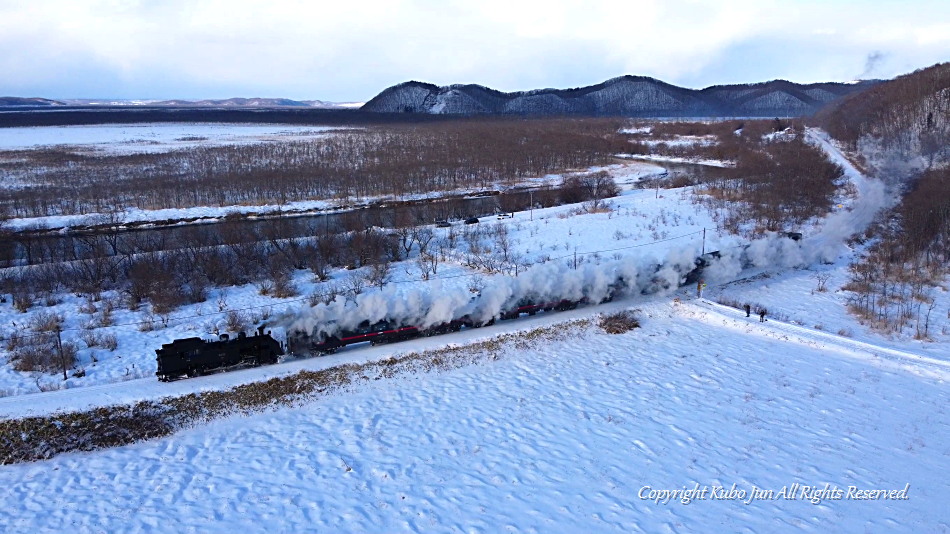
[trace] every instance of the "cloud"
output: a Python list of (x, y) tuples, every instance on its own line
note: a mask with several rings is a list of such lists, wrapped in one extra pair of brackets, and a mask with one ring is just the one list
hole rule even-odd
[(876, 76), (891, 76), (950, 57), (950, 10), (945, 2), (921, 1), (912, 10), (894, 2), (779, 2), (774, 0), (719, 2), (700, 0), (601, 1), (584, 5), (566, 0), (539, 2), (488, 0), (480, 2), (404, 0), (352, 2), (177, 0), (159, 2), (104, 0), (36, 0), (29, 2), (0, 0), (0, 93), (50, 96), (175, 97), (280, 96), (337, 100), (368, 99), (384, 87), (413, 78), (437, 83), (476, 82), (507, 90), (588, 85), (623, 73), (640, 74), (694, 87), (731, 82), (750, 82), (773, 78), (846, 80), (868, 65), (869, 52), (881, 54), (873, 64)]

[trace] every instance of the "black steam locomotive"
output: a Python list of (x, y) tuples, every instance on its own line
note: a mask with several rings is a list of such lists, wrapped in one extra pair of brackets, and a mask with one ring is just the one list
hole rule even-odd
[(280, 343), (260, 328), (253, 336), (248, 336), (242, 331), (235, 339), (230, 339), (225, 333), (219, 341), (208, 341), (195, 337), (176, 340), (157, 349), (157, 376), (160, 381), (169, 381), (184, 376), (191, 377), (200, 375), (210, 371), (242, 365), (253, 366), (276, 363), (284, 351)]

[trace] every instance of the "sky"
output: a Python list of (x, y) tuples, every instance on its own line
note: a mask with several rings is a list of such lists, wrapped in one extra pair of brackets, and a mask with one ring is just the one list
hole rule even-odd
[(587, 86), (624, 74), (643, 75), (691, 88), (782, 79), (803, 83), (892, 77), (950, 59), (950, 0), (612, 0), (523, 2), (516, 0), (358, 0), (325, 2), (320, 0), (0, 0), (0, 96), (137, 99), (267, 97), (364, 102), (388, 86), (413, 79), (438, 84), (477, 83), (504, 91)]

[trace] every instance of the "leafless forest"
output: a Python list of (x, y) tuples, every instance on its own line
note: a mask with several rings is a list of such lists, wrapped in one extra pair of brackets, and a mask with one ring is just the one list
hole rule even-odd
[[(834, 194), (841, 185), (842, 169), (828, 161), (822, 152), (804, 141), (804, 130), (800, 121), (791, 122), (775, 120), (735, 120), (703, 123), (687, 122), (661, 122), (653, 125), (649, 135), (640, 135), (635, 144), (634, 153), (649, 153), (678, 157), (719, 160), (731, 163), (729, 170), (712, 175), (700, 189), (708, 206), (722, 213), (723, 225), (733, 232), (750, 223), (754, 226), (752, 234), (792, 229), (810, 219), (828, 213)], [(665, 143), (664, 139), (676, 140), (687, 135), (697, 140), (691, 143)]]
[[(593, 210), (602, 199), (620, 192), (606, 174), (585, 172), (591, 166), (613, 162), (614, 154), (625, 151), (628, 139), (619, 133), (621, 122), (609, 120), (461, 120), (418, 124), (389, 125), (342, 132), (315, 141), (204, 148), (145, 155), (86, 154), (60, 149), (3, 153), (3, 173), (18, 177), (23, 187), (3, 190), (3, 201), (10, 216), (100, 212), (95, 229), (53, 236), (35, 232), (0, 232), (0, 294), (9, 295), (15, 308), (40, 318), (30, 325), (36, 336), (7, 338), (8, 347), (21, 369), (52, 369), (61, 366), (51, 355), (70, 355), (69, 347), (51, 349), (59, 318), (33, 309), (56, 304), (64, 291), (87, 298), (89, 334), (88, 346), (115, 344), (113, 339), (97, 337), (95, 328), (112, 324), (113, 309), (145, 307), (157, 328), (180, 305), (207, 300), (209, 288), (254, 283), (262, 294), (283, 298), (299, 296), (292, 274), (307, 269), (317, 280), (325, 280), (333, 268), (362, 268), (359, 276), (348, 277), (347, 287), (326, 284), (324, 293), (307, 296), (315, 303), (341, 293), (354, 294), (391, 280), (390, 262), (412, 259), (424, 277), (433, 276), (448, 258), (486, 272), (515, 271), (524, 267), (512, 252), (503, 226), (464, 226), (437, 233), (430, 226), (434, 221), (529, 208), (529, 198), (535, 207), (591, 201)], [(341, 204), (368, 198), (385, 198), (390, 206), (351, 211), (328, 218), (273, 217), (259, 222), (230, 218), (219, 223), (164, 229), (170, 231), (129, 231), (114, 214), (126, 206), (146, 208), (268, 203), (310, 199), (336, 199)], [(461, 190), (483, 190), (551, 173), (563, 174), (560, 184), (535, 188), (531, 195), (517, 190), (497, 192), (481, 199), (469, 200), (451, 196)], [(429, 202), (402, 202), (403, 197), (447, 192), (446, 198)], [(234, 315), (235, 330), (247, 318)]]
[(901, 197), (899, 203), (885, 214), (865, 237), (870, 243), (866, 254), (851, 266), (852, 278), (847, 288), (853, 291), (852, 310), (873, 326), (883, 331), (895, 331), (912, 324), (918, 338), (927, 339), (936, 301), (934, 296), (950, 270), (950, 132), (950, 63), (944, 63), (915, 72), (875, 86), (864, 92), (850, 96), (818, 115), (814, 120), (840, 141), (846, 143), (861, 161), (884, 160), (885, 166), (877, 172)]
[[(333, 268), (360, 268), (361, 275), (348, 277), (347, 287), (326, 284), (324, 293), (308, 296), (313, 303), (387, 283), (392, 277), (390, 263), (411, 259), (425, 278), (436, 275), (442, 263), (452, 261), (486, 272), (516, 272), (526, 266), (512, 250), (503, 225), (454, 227), (437, 233), (427, 223), (479, 214), (451, 193), (497, 189), (551, 173), (565, 176), (557, 186), (535, 189), (530, 197), (535, 207), (582, 202), (587, 209), (598, 210), (603, 199), (620, 193), (608, 174), (586, 169), (616, 162), (616, 154), (654, 154), (725, 161), (730, 165), (713, 174), (689, 173), (644, 184), (647, 188), (694, 185), (702, 204), (722, 215), (721, 223), (731, 232), (789, 230), (827, 212), (840, 183), (841, 170), (803, 140), (803, 125), (779, 120), (651, 123), (649, 132), (623, 133), (624, 122), (612, 119), (466, 119), (426, 123), (377, 125), (343, 131), (316, 140), (219, 147), (201, 147), (167, 153), (127, 155), (46, 149), (0, 153), (0, 170), (21, 185), (0, 191), (0, 203), (7, 216), (30, 217), (64, 214), (100, 213), (96, 230), (52, 238), (38, 233), (0, 231), (0, 288), (20, 311), (55, 303), (64, 290), (88, 299), (89, 346), (108, 346), (116, 340), (97, 337), (95, 327), (111, 325), (113, 309), (145, 307), (157, 328), (181, 305), (207, 300), (210, 288), (254, 283), (262, 294), (284, 297), (299, 296), (292, 274), (304, 270), (324, 281)], [(125, 206), (147, 209), (293, 202), (316, 199), (340, 205), (375, 199), (387, 200), (389, 207), (344, 213), (333, 225), (278, 216), (253, 225), (239, 218), (180, 229), (173, 233), (133, 232), (123, 229), (114, 215)], [(49, 354), (70, 354), (70, 348), (51, 350), (58, 318), (36, 312), (33, 343), (8, 339), (23, 369), (56, 368)], [(494, 209), (507, 212), (529, 208), (527, 195), (512, 189), (489, 197)], [(900, 214), (905, 224), (931, 228), (932, 209), (923, 207)], [(920, 199), (940, 198), (932, 189), (946, 183), (938, 178), (920, 181)], [(913, 246), (913, 251), (932, 250), (930, 243), (947, 243), (947, 231)], [(436, 194), (446, 197), (438, 202), (404, 203), (404, 198)], [(235, 330), (247, 319), (234, 316)], [(99, 300), (106, 292), (121, 299)]]
[(813, 121), (831, 134), (835, 139), (848, 145), (852, 151), (859, 151), (861, 141), (875, 140), (880, 144), (880, 149), (891, 150), (904, 155), (920, 155), (927, 159), (930, 166), (950, 158), (950, 69), (950, 63), (943, 63), (905, 75), (844, 98), (818, 114)]
[(364, 199), (370, 197), (399, 197), (462, 189), (483, 189), (529, 177), (606, 163), (612, 155), (629, 149), (619, 120), (516, 120), (493, 119), (382, 126), (341, 132), (317, 140), (220, 147), (199, 147), (167, 153), (124, 155), (80, 152), (62, 149), (14, 151), (0, 154), (0, 172), (24, 185), (0, 191), (0, 207), (10, 218), (105, 212), (127, 206), (146, 209), (281, 203), (304, 200)]
[(887, 212), (865, 237), (870, 239), (870, 246), (864, 256), (851, 265), (851, 280), (845, 288), (854, 292), (852, 311), (879, 330), (896, 331), (906, 326), (913, 326), (917, 337), (925, 340), (929, 335), (932, 315), (936, 305), (936, 293), (950, 270), (950, 168), (926, 171), (915, 183), (897, 206)]

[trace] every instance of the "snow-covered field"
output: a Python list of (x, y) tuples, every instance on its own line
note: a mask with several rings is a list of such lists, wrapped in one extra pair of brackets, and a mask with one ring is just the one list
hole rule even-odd
[(156, 153), (197, 146), (214, 146), (279, 141), (312, 139), (326, 135), (333, 127), (318, 126), (200, 123), (141, 123), (137, 124), (70, 126), (52, 126), (0, 128), (0, 150), (17, 150), (66, 146), (73, 150), (103, 151), (111, 153)]
[[(368, 376), (361, 384), (300, 406), (227, 419), (161, 439), (105, 451), (65, 454), (48, 461), (0, 468), (0, 485), (14, 506), (0, 507), (0, 522), (12, 531), (247, 532), (677, 532), (711, 530), (726, 532), (950, 532), (950, 447), (950, 389), (950, 292), (939, 291), (931, 342), (914, 340), (909, 332), (885, 338), (857, 322), (846, 310), (848, 293), (841, 291), (854, 252), (845, 246), (842, 228), (860, 229), (882, 202), (876, 184), (849, 168), (847, 176), (858, 193), (827, 219), (805, 228), (797, 269), (765, 264), (721, 279), (711, 276), (703, 300), (692, 286), (649, 297), (638, 295), (598, 306), (501, 322), (491, 327), (391, 345), (347, 348), (335, 355), (163, 384), (154, 380), (154, 349), (171, 339), (210, 332), (225, 319), (215, 292), (207, 303), (176, 310), (167, 328), (139, 333), (140, 312), (116, 311), (117, 352), (80, 350), (86, 377), (68, 379), (66, 390), (40, 393), (33, 377), (0, 366), (0, 417), (16, 417), (217, 389), (309, 369), (384, 359), (401, 352), (470, 343), (490, 336), (635, 307), (643, 328), (620, 335), (606, 335), (593, 326), (563, 340), (505, 349), (500, 359), (450, 371), (396, 377)], [(699, 251), (736, 249), (740, 238), (717, 232), (714, 217), (684, 190), (627, 190), (604, 212), (588, 213), (578, 206), (560, 206), (481, 223), (506, 226), (513, 256), (569, 266), (577, 253), (580, 268), (622, 259), (694, 258)], [(492, 285), (492, 277), (471, 272), (457, 255), (439, 267), (436, 281), (422, 282), (414, 261), (396, 266), (390, 298), (420, 290), (442, 295), (464, 290), (477, 279)], [(275, 315), (305, 304), (262, 297), (250, 286), (223, 291), (226, 309)], [(80, 301), (68, 296), (53, 309), (69, 317), (64, 339), (81, 333)], [(623, 184), (660, 172), (656, 167), (635, 163), (607, 168)], [(767, 322), (712, 302), (720, 298), (768, 307)], [(855, 498), (857, 490), (905, 490), (900, 500)], [(1, 304), (0, 325), (7, 330), (24, 316)], [(301, 272), (296, 281), (302, 296), (323, 287)], [(845, 163), (832, 144), (820, 136), (811, 138), (838, 161)], [(667, 490), (694, 490), (691, 501)], [(820, 277), (829, 291), (816, 291)], [(353, 273), (335, 272), (338, 281)]]
[[(510, 219), (485, 218), (480, 226), (502, 225), (507, 229), (511, 255), (526, 263), (545, 262), (572, 266), (576, 254), (579, 267), (622, 259), (639, 264), (680, 256), (693, 259), (702, 250), (733, 250), (743, 242), (736, 236), (719, 232), (710, 212), (693, 202), (691, 188), (660, 191), (633, 189), (610, 201), (610, 211), (588, 214), (576, 204), (517, 213)], [(297, 310), (308, 309), (307, 295), (324, 291), (328, 284), (315, 282), (308, 270), (296, 274), (299, 297), (278, 299), (260, 295), (257, 285), (212, 289), (206, 302), (180, 308), (167, 317), (168, 327), (162, 327), (162, 317), (149, 316), (147, 307), (135, 312), (120, 308), (113, 312), (114, 326), (98, 330), (118, 336), (117, 351), (86, 347), (82, 337), (97, 314), (79, 311), (89, 304), (75, 295), (60, 294), (61, 303), (42, 310), (66, 316), (63, 339), (79, 344), (79, 363), (86, 373), (84, 377), (59, 378), (15, 371), (8, 362), (0, 366), (0, 397), (33, 394), (48, 388), (77, 388), (154, 377), (156, 348), (175, 339), (197, 335), (211, 337), (224, 330), (228, 311), (237, 311), (251, 324)], [(759, 269), (717, 280), (710, 278), (706, 296), (756, 304), (797, 324), (878, 344), (910, 348), (916, 352), (950, 360), (945, 343), (950, 337), (950, 319), (943, 310), (950, 306), (950, 293), (943, 291), (936, 295), (939, 303), (930, 334), (938, 343), (914, 341), (907, 335), (889, 340), (863, 326), (847, 313), (847, 293), (838, 290), (846, 282), (851, 253), (842, 243), (841, 229), (869, 223), (862, 197), (842, 200), (848, 204), (829, 218), (832, 223), (805, 229), (805, 249), (817, 260), (804, 269)], [(430, 282), (422, 282), (421, 270), (414, 260), (397, 264), (392, 271), (393, 284), (386, 292), (404, 295), (420, 290), (427, 293), (465, 292), (474, 283), (492, 285), (492, 277), (464, 267), (464, 253), (451, 253)], [(605, 168), (622, 184), (631, 184), (643, 176), (660, 172), (662, 168), (636, 163)], [(0, 329), (6, 333), (23, 332), (28, 317), (8, 303), (0, 304)], [(341, 284), (359, 272), (335, 271), (331, 283)], [(457, 224), (454, 229), (434, 228), (438, 238), (446, 238), (466, 227)], [(818, 276), (827, 277), (827, 292), (817, 292)], [(157, 329), (142, 333), (142, 321), (152, 320)], [(107, 293), (105, 299), (121, 300), (119, 296)], [(834, 262), (823, 265), (818, 259)]]
[[(691, 213), (695, 208), (686, 191), (664, 190), (661, 195), (651, 190), (634, 190), (612, 201), (613, 211), (601, 213), (575, 213), (579, 206), (564, 206), (517, 213), (510, 219), (485, 218), (482, 225), (505, 225), (508, 229), (513, 253), (530, 262), (547, 261), (572, 262), (576, 251), (580, 265), (621, 257), (662, 259), (672, 247), (700, 250), (702, 241), (702, 229), (715, 227), (707, 212)], [(310, 272), (297, 273), (295, 280), (301, 296), (293, 299), (276, 299), (260, 295), (256, 284), (213, 290), (205, 303), (181, 307), (169, 317), (169, 327), (141, 333), (139, 323), (147, 318), (147, 308), (134, 312), (118, 308), (113, 315), (116, 326), (101, 330), (118, 335), (119, 347), (116, 352), (85, 348), (80, 351), (80, 362), (87, 376), (66, 380), (66, 388), (128, 380), (153, 375), (155, 370), (155, 349), (174, 339), (211, 333), (217, 326), (222, 332), (228, 310), (241, 310), (250, 319), (277, 315), (285, 310), (308, 306), (304, 297), (327, 287), (325, 283), (315, 283)], [(394, 284), (392, 290), (404, 293), (419, 288), (435, 291), (465, 288), (477, 277), (489, 284), (491, 276), (481, 275), (460, 265), (460, 257), (441, 266), (433, 281), (422, 282), (419, 267), (411, 260), (394, 266), (393, 281), (406, 283)], [(75, 340), (82, 346), (83, 325), (94, 319), (93, 314), (78, 312), (86, 301), (73, 295), (63, 294), (61, 303), (44, 310), (67, 317), (63, 337), (65, 341)], [(12, 370), (8, 363), (0, 366), (0, 392), (13, 395), (38, 392), (37, 377)], [(8, 303), (0, 303), (0, 328), (7, 332), (22, 331), (27, 317)], [(708, 231), (707, 242), (710, 249), (735, 242), (734, 238)], [(355, 273), (339, 269), (332, 280), (339, 283)], [(622, 168), (611, 169), (623, 180), (634, 180)], [(447, 237), (451, 229), (435, 228), (438, 237)], [(55, 385), (48, 377), (39, 377), (40, 383)], [(119, 300), (118, 294), (106, 293), (105, 298)], [(458, 223), (452, 231), (459, 232), (464, 226)]]
[[(905, 360), (893, 362), (835, 342), (796, 338), (775, 326), (700, 302), (654, 302), (641, 304), (643, 328), (616, 337), (590, 330), (570, 340), (507, 353), (498, 361), (438, 374), (375, 380), (302, 407), (222, 421), (168, 438), (105, 451), (65, 455), (46, 462), (3, 467), (0, 476), (8, 505), (0, 509), (0, 520), (10, 531), (169, 532), (683, 532), (713, 528), (725, 532), (939, 532), (950, 528), (948, 465), (950, 430), (948, 368)], [(902, 490), (909, 484), (906, 500), (856, 500), (848, 490)], [(693, 489), (700, 489), (688, 505), (680, 495), (669, 501), (650, 491)], [(773, 492), (772, 498), (752, 497), (753, 487)], [(789, 498), (776, 497), (784, 488)]]

